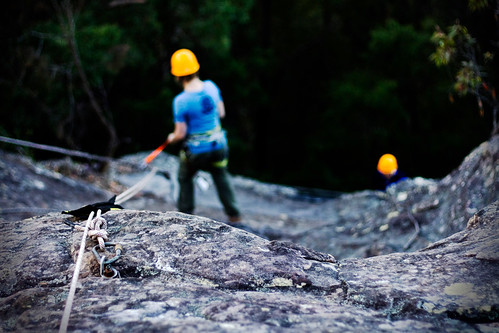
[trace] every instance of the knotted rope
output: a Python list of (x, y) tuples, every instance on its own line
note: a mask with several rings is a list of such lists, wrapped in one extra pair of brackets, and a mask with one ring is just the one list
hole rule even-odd
[[(96, 217), (90, 221), (88, 228), (88, 236), (95, 240), (96, 238), (102, 251), (105, 249), (105, 240), (108, 240), (107, 221), (101, 216), (101, 212), (99, 209)], [(82, 227), (78, 225), (75, 225), (75, 229), (79, 231), (84, 231), (86, 227)]]

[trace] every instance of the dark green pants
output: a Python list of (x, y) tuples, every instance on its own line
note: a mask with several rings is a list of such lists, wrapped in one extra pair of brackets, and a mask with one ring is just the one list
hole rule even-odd
[(240, 216), (235, 199), (234, 193), (227, 169), (228, 149), (221, 149), (215, 151), (197, 154), (187, 154), (182, 151), (180, 155), (180, 162), (178, 174), (178, 179), (180, 187), (179, 197), (177, 202), (178, 210), (182, 212), (191, 214), (194, 210), (195, 206), (194, 197), (194, 186), (193, 179), (195, 175), (200, 169), (210, 173), (214, 181), (219, 198), (224, 208), (226, 214), (230, 217)]

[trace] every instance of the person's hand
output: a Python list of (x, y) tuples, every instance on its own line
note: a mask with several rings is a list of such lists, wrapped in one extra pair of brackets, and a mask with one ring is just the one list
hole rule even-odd
[(167, 142), (169, 143), (173, 142), (175, 138), (175, 134), (174, 133), (170, 133), (167, 138)]

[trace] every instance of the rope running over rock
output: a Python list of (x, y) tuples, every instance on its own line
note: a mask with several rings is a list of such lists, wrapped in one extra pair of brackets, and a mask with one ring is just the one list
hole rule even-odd
[[(89, 216), (86, 223), (83, 234), (82, 238), (75, 268), (69, 292), (60, 326), (59, 332), (63, 333), (67, 332), (67, 329), (71, 312), (78, 279), (83, 258), (88, 230), (94, 215), (94, 212), (92, 211)], [(101, 212), (102, 211), (98, 210), (97, 215), (100, 217)]]

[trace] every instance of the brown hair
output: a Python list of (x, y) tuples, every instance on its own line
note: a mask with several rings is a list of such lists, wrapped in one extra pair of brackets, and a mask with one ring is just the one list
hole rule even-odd
[(185, 83), (189, 82), (195, 78), (196, 77), (198, 77), (198, 72), (192, 74), (184, 76), (175, 76), (175, 81), (181, 85), (182, 85)]

